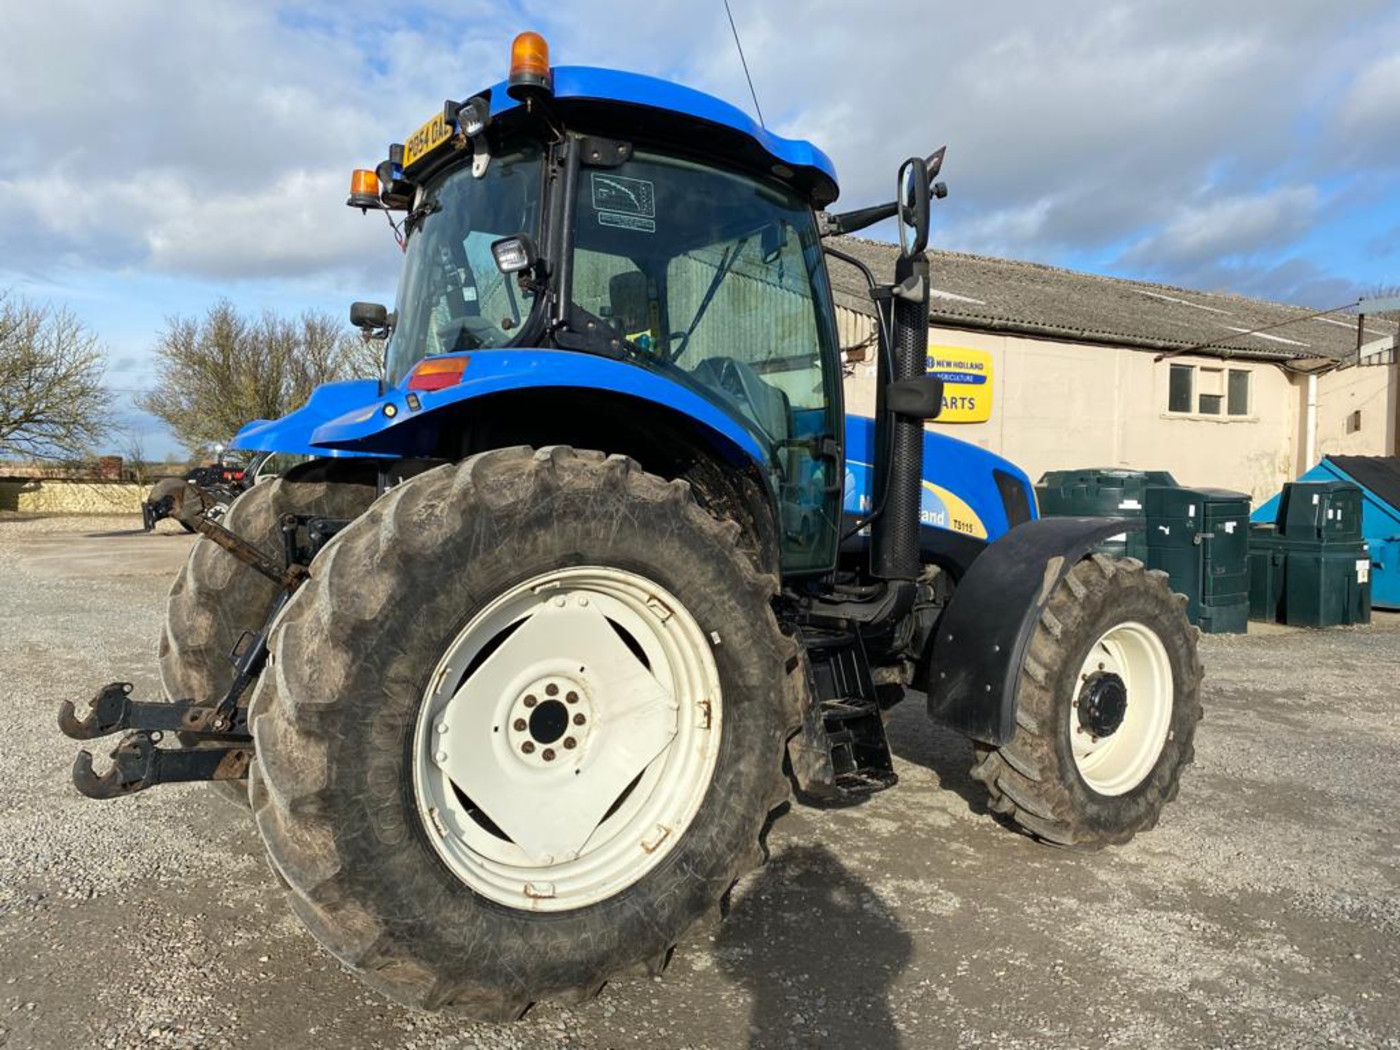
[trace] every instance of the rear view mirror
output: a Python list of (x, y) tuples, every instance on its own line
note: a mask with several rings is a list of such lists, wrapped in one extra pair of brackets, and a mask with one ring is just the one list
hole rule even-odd
[(899, 171), (896, 201), (897, 207), (896, 215), (902, 256), (909, 258), (924, 252), (928, 242), (930, 207), (930, 176), (927, 162), (923, 158), (913, 157), (904, 162)]
[(362, 330), (372, 331), (386, 327), (388, 322), (388, 315), (386, 307), (381, 304), (365, 302), (353, 302), (350, 308), (350, 321), (353, 326)]
[(922, 420), (934, 420), (941, 413), (943, 394), (943, 379), (932, 374), (891, 382), (886, 388), (886, 406), (892, 412), (910, 418)]

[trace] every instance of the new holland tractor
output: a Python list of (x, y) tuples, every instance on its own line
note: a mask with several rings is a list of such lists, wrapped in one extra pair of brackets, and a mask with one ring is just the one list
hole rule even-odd
[[(816, 146), (769, 133), (727, 103), (671, 83), (607, 69), (551, 67), (544, 40), (530, 32), (515, 39), (508, 81), (446, 106), (374, 169), (354, 173), (350, 205), (386, 214), (405, 251), (396, 309), (356, 303), (351, 319), (386, 344), (384, 378), (324, 385), (292, 415), (245, 426), (234, 446), (315, 457), (239, 497), (221, 522), (200, 521), (201, 536), (171, 591), (159, 658), (165, 701), (137, 701), (128, 682), (105, 686), (83, 712), (64, 704), (62, 730), (83, 740), (126, 731), (103, 773), (81, 752), (74, 784), (92, 798), (122, 797), (163, 782), (206, 780), (247, 803), (295, 913), (323, 946), (372, 986), (401, 1003), (495, 1019), (518, 1017), (536, 999), (582, 1000), (619, 974), (662, 971), (676, 942), (765, 857), (764, 831), (791, 798), (848, 803), (896, 784), (884, 714), (910, 690), (924, 694), (930, 717), (971, 737), (975, 776), (1003, 821), (1049, 844), (1090, 849), (1125, 841), (1156, 823), (1191, 758), (1201, 676), (1194, 635), (1164, 575), (1090, 552), (1127, 523), (1036, 516), (1026, 475), (994, 455), (925, 430), (942, 406), (942, 380), (926, 368), (930, 286), (925, 246), (942, 152), (901, 166), (895, 202), (838, 214), (835, 168)], [(879, 326), (874, 419), (847, 417), (827, 257), (843, 258), (836, 236), (894, 218), (902, 250), (889, 284), (866, 272)], [(952, 477), (977, 526), (949, 522), (929, 508), (941, 478)]]

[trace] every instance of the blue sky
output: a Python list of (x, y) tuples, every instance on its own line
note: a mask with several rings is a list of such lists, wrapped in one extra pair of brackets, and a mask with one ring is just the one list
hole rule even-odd
[[(937, 211), (937, 246), (1327, 307), (1400, 279), (1400, 7), (1391, 0), (1179, 0), (962, 3), (896, 0), (881, 4), (731, 0), (769, 126), (817, 141), (837, 162), (846, 207), (887, 197), (898, 160), (947, 142), (950, 197)], [(721, 0), (570, 4), (465, 0), (414, 3), (127, 0), (48, 0), (7, 11), (0, 106), (0, 289), (71, 307), (108, 345), (113, 394), (152, 454), (174, 451), (173, 441), (126, 403), (153, 380), (151, 347), (167, 316), (199, 313), (221, 296), (250, 311), (321, 309), (340, 315), (353, 298), (392, 302), (398, 254), (383, 221), (342, 206), (350, 168), (372, 163), (442, 104), (501, 78), (514, 32), (533, 27), (548, 36), (556, 63), (616, 66), (673, 78), (750, 107)]]

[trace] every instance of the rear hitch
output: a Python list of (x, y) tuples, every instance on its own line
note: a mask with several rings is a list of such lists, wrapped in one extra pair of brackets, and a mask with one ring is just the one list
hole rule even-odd
[[(133, 794), (160, 783), (244, 779), (254, 754), (246, 704), (241, 701), (266, 664), (271, 624), (308, 575), (307, 566), (324, 544), (347, 524), (345, 520), (287, 515), (281, 522), (283, 544), (282, 559), (275, 559), (247, 541), (205, 517), (198, 519), (196, 530), (280, 587), (258, 632), (245, 631), (228, 656), (234, 668), (233, 680), (224, 695), (216, 700), (181, 699), (161, 704), (131, 700), (132, 683), (114, 682), (100, 688), (81, 717), (72, 701), (62, 702), (57, 721), (62, 733), (76, 740), (89, 740), (128, 730), (111, 755), (114, 764), (100, 776), (93, 769), (93, 755), (84, 749), (76, 758), (72, 773), (75, 787), (88, 798), (107, 799)], [(166, 732), (174, 732), (197, 747), (157, 747)], [(307, 544), (299, 543), (300, 531), (306, 532)]]
[(63, 701), (58, 716), (59, 727), (65, 735), (78, 740), (96, 739), (122, 730), (137, 729), (160, 731), (177, 731), (215, 738), (237, 739), (247, 737), (246, 708), (235, 708), (228, 729), (216, 729), (217, 707), (188, 700), (165, 703), (140, 702), (129, 699), (133, 684), (117, 682), (104, 686), (90, 702), (88, 714), (80, 718), (72, 701)]
[(161, 733), (142, 730), (131, 733), (111, 752), (112, 766), (100, 776), (93, 770), (93, 755), (84, 749), (76, 757), (72, 772), (73, 782), (79, 792), (91, 799), (108, 799), (130, 795), (161, 783), (241, 779), (245, 777), (254, 752), (250, 741), (246, 745), (217, 748), (157, 748)]

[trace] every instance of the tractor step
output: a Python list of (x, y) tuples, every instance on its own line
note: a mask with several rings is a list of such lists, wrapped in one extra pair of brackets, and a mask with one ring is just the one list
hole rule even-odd
[(788, 747), (794, 774), (803, 793), (821, 800), (852, 801), (895, 785), (899, 776), (894, 772), (882, 714), (859, 634), (802, 631), (802, 639), (807, 651), (808, 685), (812, 701), (799, 732)]

